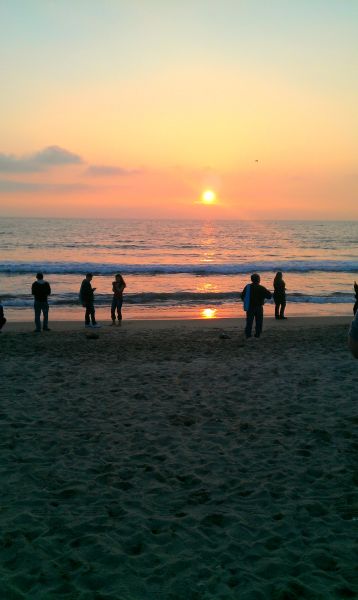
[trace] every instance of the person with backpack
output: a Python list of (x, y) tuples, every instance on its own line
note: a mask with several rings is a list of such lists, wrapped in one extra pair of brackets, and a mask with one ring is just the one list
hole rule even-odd
[(255, 319), (255, 338), (259, 338), (262, 332), (263, 322), (263, 305), (266, 299), (271, 299), (272, 295), (270, 291), (260, 284), (260, 275), (255, 273), (251, 275), (251, 284), (247, 284), (241, 294), (241, 298), (244, 302), (244, 309), (246, 312), (246, 322), (245, 333), (246, 339), (250, 339), (252, 334), (252, 327)]

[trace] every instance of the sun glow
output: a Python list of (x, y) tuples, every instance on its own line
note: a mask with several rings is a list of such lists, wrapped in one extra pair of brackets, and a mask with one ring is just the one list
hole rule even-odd
[(212, 204), (216, 202), (216, 195), (214, 191), (207, 189), (209, 190), (206, 190), (202, 193), (201, 200), (203, 204)]
[(205, 308), (206, 309), (202, 309), (201, 314), (202, 318), (209, 319), (215, 318), (216, 317), (217, 309)]

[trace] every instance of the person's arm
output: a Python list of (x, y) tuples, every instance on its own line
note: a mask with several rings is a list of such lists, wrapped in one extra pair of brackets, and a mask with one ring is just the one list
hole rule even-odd
[(48, 296), (49, 295), (51, 295), (51, 288), (49, 283), (47, 283)]
[(265, 299), (271, 299), (272, 297), (272, 295), (270, 291), (265, 288), (264, 287), (265, 291)]
[(245, 287), (241, 293), (241, 295), (240, 295), (242, 300), (244, 300), (246, 295), (247, 287), (246, 285)]
[(4, 312), (3, 307), (4, 306), (0, 305), (0, 319), (2, 320), (4, 317)]
[(31, 290), (32, 295), (35, 295), (36, 291), (35, 292), (36, 288), (36, 283), (35, 281), (32, 285)]

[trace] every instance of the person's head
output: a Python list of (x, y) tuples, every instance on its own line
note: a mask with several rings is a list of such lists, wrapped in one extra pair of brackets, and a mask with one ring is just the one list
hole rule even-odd
[(86, 279), (89, 281), (91, 281), (93, 277), (93, 274), (91, 273), (87, 273), (86, 275)]
[(121, 274), (119, 273), (118, 272), (115, 276), (116, 283), (117, 282), (122, 282), (123, 280), (123, 278)]
[(251, 279), (252, 283), (257, 284), (261, 283), (260, 282), (260, 275), (256, 273), (255, 273), (251, 275)]
[(36, 275), (36, 279), (39, 280), (43, 280), (43, 274), (42, 272), (38, 272)]

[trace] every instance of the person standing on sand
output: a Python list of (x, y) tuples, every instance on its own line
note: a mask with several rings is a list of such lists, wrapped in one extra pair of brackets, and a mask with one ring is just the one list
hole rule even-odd
[(36, 276), (36, 281), (32, 285), (31, 292), (34, 297), (35, 326), (36, 327), (35, 331), (36, 333), (41, 332), (41, 311), (43, 314), (43, 331), (51, 331), (48, 327), (48, 311), (49, 313), (48, 297), (51, 293), (51, 288), (48, 282), (43, 279), (43, 273), (39, 272)]
[(353, 356), (358, 359), (358, 309), (355, 314), (355, 316), (351, 324), (349, 331), (348, 345)]
[(244, 302), (244, 308), (246, 312), (246, 321), (245, 334), (247, 339), (251, 338), (253, 322), (255, 319), (255, 338), (259, 338), (262, 332), (263, 320), (263, 305), (266, 299), (271, 299), (272, 295), (270, 291), (260, 284), (260, 277), (257, 273), (251, 274), (251, 284), (247, 284), (241, 294), (241, 298)]
[(354, 288), (355, 296), (356, 301), (353, 307), (353, 314), (355, 315), (357, 313), (358, 307), (358, 285), (355, 280), (354, 284)]
[(126, 284), (121, 274), (117, 273), (115, 276), (115, 281), (112, 282), (113, 297), (111, 307), (111, 313), (112, 325), (115, 325), (116, 319), (116, 309), (117, 311), (118, 324), (121, 325), (122, 317), (122, 312), (121, 312), (123, 301), (123, 292)]
[(0, 334), (2, 329), (2, 328), (5, 324), (7, 320), (6, 319), (4, 315), (4, 311), (3, 306), (0, 300)]
[(85, 327), (100, 327), (95, 318), (94, 297), (94, 292), (96, 289), (91, 286), (91, 281), (93, 277), (93, 273), (87, 273), (85, 278), (82, 282), (79, 295), (82, 306), (86, 308), (85, 315)]
[(273, 296), (275, 304), (275, 319), (285, 319), (288, 318), (284, 316), (284, 313), (286, 305), (286, 289), (285, 282), (282, 277), (282, 272), (277, 272), (273, 282), (274, 290)]

